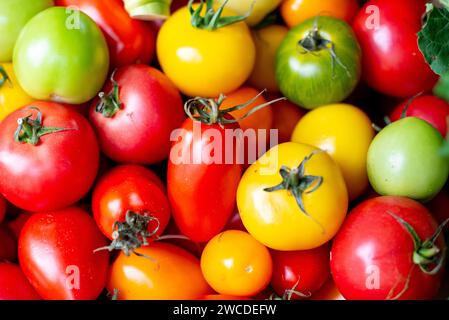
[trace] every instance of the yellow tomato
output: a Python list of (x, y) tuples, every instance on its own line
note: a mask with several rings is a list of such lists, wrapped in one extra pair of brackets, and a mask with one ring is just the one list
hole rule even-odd
[[(318, 247), (332, 239), (339, 229), (346, 215), (348, 204), (348, 196), (344, 180), (340, 170), (337, 165), (327, 153), (309, 145), (287, 142), (274, 147), (247, 169), (240, 182), (237, 193), (237, 204), (243, 224), (250, 234), (264, 245), (277, 250), (306, 250)], [(302, 163), (304, 171), (299, 167)], [(287, 178), (282, 178), (281, 173)]]
[[(246, 21), (250, 26), (254, 26), (261, 22), (269, 13), (275, 10), (282, 1), (283, 0), (256, 0), (258, 1), (250, 0), (228, 0), (226, 7), (231, 9), (241, 15), (245, 15), (251, 13)], [(218, 4), (223, 4), (225, 0), (214, 0)]]
[(206, 280), (213, 289), (220, 294), (247, 297), (255, 295), (259, 293), (269, 284), (272, 273), (272, 262), (270, 254), (267, 248), (254, 239), (252, 236), (245, 232), (236, 230), (229, 230), (217, 235), (208, 242), (202, 254), (201, 261), (201, 269)]
[(308, 144), (327, 151), (333, 158), (341, 168), (347, 186), (350, 199), (352, 200), (359, 196), (365, 191), (368, 186), (368, 181), (366, 165), (368, 149), (375, 133), (372, 127), (372, 123), (367, 115), (361, 110), (354, 106), (346, 104), (335, 104), (322, 107), (309, 112), (298, 123), (292, 135), (292, 141), (295, 142)]
[(132, 254), (128, 257), (123, 253), (120, 254), (111, 266), (107, 287), (108, 291), (112, 293), (115, 289), (118, 290), (118, 300), (187, 300), (196, 299), (207, 294), (212, 293), (202, 275), (198, 259), (186, 251), (173, 245), (164, 243), (156, 242), (147, 247), (142, 247), (136, 251), (148, 257), (143, 257)]
[[(9, 80), (4, 81), (3, 85), (0, 86), (0, 122), (8, 115), (19, 108), (32, 102), (34, 100), (28, 96), (18, 83), (14, 73), (12, 64), (6, 63), (0, 65), (0, 66), (8, 76)], [(5, 80), (0, 73), (0, 81)]]
[[(159, 61), (164, 72), (184, 94), (191, 96), (214, 97), (234, 91), (238, 88), (247, 80), (251, 73), (255, 62), (255, 46), (248, 27), (243, 21), (213, 30), (203, 29), (191, 26), (191, 14), (186, 6), (175, 12), (163, 25), (159, 33), (157, 41), (157, 53)], [(222, 16), (234, 16), (235, 12), (225, 9)]]
[(279, 87), (276, 80), (275, 71), (275, 59), (277, 50), (289, 30), (284, 26), (278, 25), (271, 25), (258, 30), (254, 30), (252, 34), (254, 42), (256, 46), (256, 62), (252, 73), (249, 79), (249, 83), (253, 86), (261, 90), (266, 89), (271, 92), (279, 92)]

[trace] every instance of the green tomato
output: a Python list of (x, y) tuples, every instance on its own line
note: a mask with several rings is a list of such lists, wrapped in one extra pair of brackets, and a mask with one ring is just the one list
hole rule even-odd
[(449, 172), (449, 162), (440, 153), (444, 139), (436, 129), (425, 121), (415, 117), (407, 117), (391, 124), (384, 128), (375, 138), (370, 146), (368, 153), (367, 165), (369, 180), (375, 191), (381, 195), (403, 196), (422, 201), (427, 201), (433, 198), (443, 187), (447, 180)]
[(17, 41), (14, 51), (13, 61), (15, 74), (22, 88), (35, 99), (78, 104), (86, 102), (93, 98), (101, 89), (106, 79), (109, 67), (109, 54), (106, 41), (101, 31), (94, 21), (82, 12), (69, 10), (62, 7), (53, 7), (43, 11), (32, 18), (23, 29)]
[(330, 17), (321, 16), (309, 19), (291, 29), (278, 49), (276, 59), (276, 77), (282, 93), (293, 102), (307, 109), (312, 109), (317, 107), (342, 101), (350, 95), (355, 88), (361, 76), (361, 49), (350, 26), (344, 21)]
[(52, 0), (0, 0), (0, 63), (5, 62), (10, 62), (12, 58), (14, 46), (21, 30), (32, 17), (41, 11), (51, 6), (54, 4)]

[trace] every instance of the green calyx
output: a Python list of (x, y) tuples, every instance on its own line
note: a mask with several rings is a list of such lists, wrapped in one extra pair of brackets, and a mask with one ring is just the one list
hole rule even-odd
[(200, 122), (207, 125), (217, 124), (222, 125), (234, 123), (237, 123), (261, 109), (265, 107), (286, 99), (285, 97), (279, 98), (252, 108), (249, 112), (240, 118), (234, 119), (226, 116), (231, 112), (245, 108), (255, 102), (264, 92), (264, 90), (246, 103), (225, 109), (220, 110), (220, 107), (226, 98), (222, 93), (218, 99), (219, 100), (197, 97), (189, 100), (185, 103), (184, 108), (185, 112), (192, 120)]
[(14, 138), (16, 142), (23, 143), (28, 143), (32, 145), (37, 145), (39, 142), (41, 137), (45, 135), (63, 131), (72, 130), (72, 129), (52, 127), (44, 127), (42, 120), (42, 112), (38, 108), (34, 107), (30, 107), (29, 109), (37, 111), (37, 115), (36, 119), (32, 119), (32, 115), (29, 115), (23, 118), (19, 118), (17, 122), (18, 126), (14, 134)]
[(4, 68), (0, 66), (0, 89), (4, 84), (5, 82), (10, 81), (10, 79), (7, 73), (4, 69)]
[[(113, 240), (109, 246), (99, 248), (93, 251), (96, 252), (106, 250), (110, 251), (117, 250), (121, 250), (126, 256), (130, 256), (133, 253), (139, 256), (143, 256), (151, 260), (151, 258), (139, 253), (135, 252), (135, 250), (143, 246), (148, 246), (150, 238), (155, 237), (160, 227), (160, 221), (155, 217), (146, 213), (142, 214), (136, 213), (132, 211), (127, 211), (126, 213), (124, 222), (115, 222), (113, 226), (113, 232), (112, 236)], [(156, 227), (150, 231), (148, 229), (149, 225), (152, 221), (156, 222)]]
[[(195, 10), (193, 7), (194, 0), (189, 0), (188, 5), (189, 10), (191, 14), (191, 22), (192, 26), (199, 29), (210, 30), (210, 31), (243, 21), (248, 18), (252, 9), (246, 15), (240, 16), (232, 16), (222, 17), (223, 11), (228, 1), (228, 0), (223, 1), (223, 3), (216, 12), (213, 5), (214, 1), (212, 0), (201, 0), (197, 8)], [(206, 3), (206, 11), (204, 15), (205, 16), (201, 16), (204, 6)]]
[(435, 243), (442, 231), (444, 227), (449, 221), (449, 219), (447, 220), (437, 228), (434, 234), (428, 239), (422, 241), (414, 229), (410, 224), (400, 217), (391, 212), (386, 212), (391, 216), (406, 229), (412, 238), (414, 245), (414, 250), (412, 260), (415, 265), (418, 265), (422, 272), (429, 275), (435, 275), (440, 271), (444, 264), (446, 256), (446, 249), (441, 250)]
[(106, 94), (104, 92), (100, 92), (98, 96), (99, 96), (100, 100), (96, 106), (95, 111), (102, 114), (105, 118), (110, 118), (114, 117), (117, 112), (122, 108), (122, 104), (119, 98), (119, 88), (118, 83), (114, 80), (114, 76), (115, 72), (111, 76), (112, 87), (113, 86), (110, 92)]
[[(304, 194), (308, 194), (312, 193), (318, 189), (322, 184), (324, 179), (320, 176), (305, 175), (305, 167), (308, 161), (316, 154), (323, 151), (313, 151), (309, 156), (305, 157), (298, 167), (291, 169), (285, 166), (282, 166), (279, 173), (283, 179), (281, 183), (275, 186), (269, 188), (265, 188), (264, 191), (269, 192), (273, 192), (281, 190), (285, 190), (291, 193), (294, 197), (301, 211), (309, 218), (314, 219), (306, 211), (304, 206), (303, 199)], [(319, 224), (315, 219), (314, 221)]]

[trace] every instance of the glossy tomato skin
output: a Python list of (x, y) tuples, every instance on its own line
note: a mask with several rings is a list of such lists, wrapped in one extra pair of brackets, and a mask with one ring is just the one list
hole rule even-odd
[(4, 225), (0, 225), (0, 261), (15, 261), (17, 257), (17, 242), (15, 238), (13, 233)]
[(445, 186), (449, 172), (449, 165), (447, 161), (440, 153), (444, 139), (435, 128), (425, 121), (415, 117), (407, 117), (391, 124), (386, 127), (375, 137), (368, 150), (367, 164), (368, 174), (371, 185), (378, 194), (385, 195), (405, 196), (419, 201), (430, 201)]
[(217, 235), (209, 241), (204, 250), (201, 257), (201, 269), (206, 280), (213, 289), (220, 294), (236, 296), (250, 297), (259, 294), (269, 283), (273, 270), (271, 257), (268, 249), (246, 232), (237, 230), (227, 230)]
[(131, 18), (124, 8), (122, 1), (118, 0), (111, 0), (107, 1), (99, 0), (56, 0), (56, 5), (68, 7), (75, 6), (92, 18), (102, 30), (108, 44), (109, 50), (111, 57), (111, 69), (136, 63), (142, 63), (146, 64), (152, 61), (155, 48), (155, 35), (150, 25), (138, 20)]
[[(318, 247), (330, 240), (335, 235), (345, 219), (348, 205), (348, 195), (343, 176), (338, 166), (327, 153), (309, 145), (289, 142), (274, 147), (246, 170), (240, 182), (237, 192), (237, 204), (243, 224), (250, 234), (264, 245), (272, 249), (283, 251), (306, 250)], [(315, 153), (305, 166), (305, 174), (323, 178), (323, 183), (313, 192), (303, 194), (304, 207), (309, 216), (302, 211), (290, 191), (284, 190), (269, 192), (263, 189), (274, 187), (282, 182), (282, 178), (279, 172), (283, 165), (291, 169), (297, 168), (303, 160), (315, 152)]]
[[(397, 1), (383, 0), (371, 0), (360, 10), (354, 21), (353, 26), (363, 52), (363, 76), (368, 85), (374, 89), (384, 94), (396, 97), (410, 97), (420, 92), (424, 92), (432, 89), (438, 79), (437, 75), (432, 71), (419, 50), (417, 35), (422, 26), (422, 17), (426, 10), (425, 0), (401, 0)], [(375, 8), (379, 11), (373, 13), (369, 8)], [(379, 17), (378, 21), (373, 20), (375, 14)], [(378, 22), (378, 26), (373, 25)]]
[(0, 86), (0, 122), (8, 115), (21, 107), (30, 103), (34, 100), (24, 92), (17, 80), (15, 76), (12, 64), (8, 63), (4, 63), (0, 65), (6, 73), (8, 77), (9, 81), (7, 81)]
[[(361, 74), (361, 49), (353, 32), (348, 24), (341, 20), (331, 17), (320, 16), (316, 18), (310, 18), (290, 30), (278, 49), (276, 59), (276, 78), (282, 93), (292, 102), (307, 109), (312, 109), (323, 105), (340, 102), (349, 96), (358, 84)], [(335, 54), (340, 63), (335, 60), (328, 49), (319, 49), (315, 51), (300, 47), (298, 43), (307, 37), (316, 25), (322, 38), (333, 43)]]
[(92, 300), (98, 298), (105, 285), (108, 268), (108, 253), (104, 251), (94, 253), (95, 249), (106, 246), (106, 241), (89, 214), (81, 209), (73, 207), (58, 211), (34, 214), (26, 223), (21, 232), (19, 240), (19, 259), (22, 270), (41, 297), (48, 300)]
[(40, 297), (23, 273), (19, 266), (15, 264), (9, 263), (0, 262), (0, 300), (40, 300)]
[[(96, 111), (96, 107), (99, 102), (98, 98), (94, 100), (89, 111), (89, 118), (97, 134), (101, 149), (106, 155), (115, 161), (122, 163), (153, 164), (168, 158), (170, 135), (174, 129), (180, 127), (185, 118), (181, 96), (176, 88), (172, 83), (163, 73), (156, 69), (145, 65), (132, 65), (118, 69), (114, 75), (114, 79), (119, 85), (119, 101), (124, 104), (112, 118), (107, 118), (101, 113)], [(112, 90), (112, 84), (110, 80), (102, 91), (107, 94)]]
[(134, 255), (128, 257), (121, 252), (112, 265), (110, 270), (107, 288), (109, 292), (113, 292), (114, 289), (118, 289), (118, 300), (192, 300), (205, 295), (212, 293), (201, 272), (199, 260), (188, 252), (173, 245), (160, 242), (156, 242), (147, 247), (138, 249), (137, 252), (151, 257), (152, 260)]
[(158, 219), (159, 225), (153, 220), (148, 227), (148, 231), (153, 232), (158, 226), (157, 235), (161, 235), (167, 225), (170, 218), (170, 206), (161, 181), (153, 172), (144, 167), (133, 165), (123, 165), (116, 167), (103, 176), (96, 186), (93, 195), (92, 204), (92, 208), (96, 222), (103, 234), (112, 240), (113, 224), (118, 221), (121, 222), (125, 221), (126, 213), (129, 211), (144, 215), (152, 215)]
[(64, 7), (51, 7), (39, 13), (30, 20), (23, 29), (15, 45), (13, 58), (15, 74), (20, 84), (27, 94), (36, 99), (76, 104), (84, 103), (95, 97), (105, 81), (109, 67), (109, 53), (106, 41), (101, 31), (92, 19), (82, 12), (73, 11), (68, 13)]
[(344, 20), (348, 23), (351, 23), (359, 8), (357, 0), (322, 0), (318, 1), (314, 0), (285, 0), (282, 4), (280, 10), (283, 19), (290, 28), (308, 19), (319, 15), (330, 16)]
[[(235, 155), (237, 151), (236, 143), (233, 144), (233, 150), (229, 150), (225, 137), (225, 129), (239, 129), (238, 124), (221, 126), (217, 124), (213, 125), (203, 125), (188, 118), (183, 125), (181, 134), (172, 146), (168, 165), (167, 182), (168, 194), (174, 219), (181, 232), (195, 242), (204, 242), (209, 240), (222, 230), (234, 211), (236, 192), (242, 172), (242, 166), (234, 159), (230, 163), (226, 159), (226, 153), (231, 152)], [(199, 154), (198, 150), (203, 150), (203, 154), (210, 147), (211, 137), (204, 132), (213, 132), (207, 130), (213, 130), (222, 140), (222, 144), (216, 147), (222, 149), (220, 158), (214, 157), (208, 160), (206, 156)]]
[[(158, 35), (157, 42), (157, 55), (163, 71), (186, 96), (214, 97), (231, 92), (239, 88), (248, 78), (252, 72), (255, 61), (255, 46), (249, 29), (244, 21), (211, 31), (196, 28), (191, 25), (191, 14), (186, 6), (175, 12), (163, 25)], [(225, 8), (222, 16), (234, 16), (234, 12)]]
[(406, 107), (407, 107), (406, 116), (411, 117), (416, 117), (426, 121), (435, 127), (445, 138), (448, 132), (447, 127), (447, 119), (449, 115), (449, 103), (438, 97), (431, 95), (423, 95), (411, 99), (413, 100), (408, 99), (399, 105), (390, 113), (390, 121), (396, 121), (400, 119)]
[(350, 199), (353, 200), (362, 194), (367, 188), (369, 184), (366, 165), (367, 159), (367, 152), (375, 134), (371, 121), (367, 115), (360, 109), (352, 105), (340, 103), (321, 107), (311, 111), (304, 116), (297, 124), (291, 138), (293, 142), (308, 144), (327, 151), (337, 163), (341, 169), (346, 183)]
[[(437, 229), (437, 224), (427, 209), (417, 202), (401, 197), (386, 196), (388, 197), (378, 197), (364, 202), (352, 210), (333, 243), (331, 254), (331, 271), (337, 287), (346, 299), (365, 299), (382, 300), (395, 298), (400, 299), (432, 299), (436, 294), (441, 283), (443, 269), (435, 275), (425, 275), (412, 260), (414, 246), (412, 238), (405, 228), (387, 212), (390, 212), (405, 220), (414, 228), (421, 240), (429, 239)], [(441, 235), (436, 243), (441, 250), (445, 249), (444, 241)], [(410, 278), (407, 287), (407, 278), (410, 273)]]
[(293, 290), (301, 294), (292, 293), (291, 298), (293, 300), (307, 298), (311, 296), (321, 288), (330, 276), (330, 246), (326, 244), (322, 246), (311, 250), (295, 251), (271, 251), (271, 255), (273, 260), (273, 275), (271, 281), (271, 285), (278, 296), (283, 297), (287, 290)]
[[(43, 102), (36, 102), (9, 115), (0, 125), (0, 191), (6, 199), (18, 207), (28, 211), (43, 211), (60, 209), (68, 206), (79, 200), (88, 192), (94, 181), (97, 173), (99, 161), (99, 148), (94, 132), (86, 119), (76, 112), (57, 103)], [(43, 127), (67, 128), (68, 130), (53, 133), (42, 136), (36, 146), (26, 143), (19, 143), (14, 140), (14, 133), (17, 128), (18, 119), (31, 115), (34, 120), (37, 115), (37, 110), (29, 109), (30, 106), (38, 108), (42, 113)], [(32, 176), (29, 171), (33, 170)]]

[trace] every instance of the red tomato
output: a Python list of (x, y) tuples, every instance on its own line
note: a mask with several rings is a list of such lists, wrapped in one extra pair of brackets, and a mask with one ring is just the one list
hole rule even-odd
[[(140, 166), (134, 165), (122, 165), (113, 169), (102, 177), (95, 188), (92, 201), (92, 208), (96, 222), (100, 229), (109, 239), (113, 239), (114, 224), (119, 221), (129, 227), (127, 217), (130, 212), (142, 216), (149, 217), (146, 230), (140, 230), (152, 234), (147, 238), (153, 238), (154, 235), (161, 235), (166, 227), (170, 218), (170, 207), (163, 184), (157, 176), (150, 170)], [(142, 241), (138, 234), (135, 234), (138, 240)], [(127, 244), (131, 245), (130, 241), (124, 240)], [(120, 236), (120, 227), (117, 230)]]
[(288, 300), (295, 300), (311, 297), (315, 292), (319, 290), (330, 276), (330, 268), (329, 264), (330, 254), (330, 248), (327, 244), (311, 250), (297, 251), (271, 251), (273, 262), (273, 274), (271, 284), (278, 296), (285, 298), (292, 297)]
[(71, 207), (60, 211), (34, 214), (27, 222), (23, 228), (19, 240), (19, 259), (22, 270), (41, 297), (48, 300), (84, 300), (97, 299), (105, 286), (108, 269), (108, 253), (103, 251), (94, 253), (95, 249), (106, 245), (105, 239), (88, 213), (78, 208)]
[(417, 117), (433, 125), (445, 138), (448, 132), (447, 127), (447, 119), (449, 116), (449, 104), (444, 100), (432, 95), (424, 95), (411, 99), (413, 100), (408, 99), (396, 107), (390, 115), (391, 121), (396, 121), (400, 119), (407, 105), (408, 105), (406, 116), (411, 117)]
[(91, 17), (102, 30), (108, 44), (109, 50), (111, 57), (111, 69), (135, 63), (148, 63), (152, 60), (155, 49), (155, 37), (154, 32), (150, 26), (143, 21), (135, 20), (130, 17), (125, 9), (121, 0), (55, 0), (57, 6), (74, 6)]
[[(437, 224), (426, 208), (418, 202), (403, 197), (385, 196), (368, 200), (353, 209), (334, 240), (331, 255), (331, 271), (337, 287), (346, 299), (369, 300), (400, 299), (432, 299), (437, 293), (442, 279), (443, 267), (439, 270), (434, 268), (436, 260), (443, 259), (445, 248), (444, 239), (440, 234), (433, 245), (426, 249), (425, 241), (431, 238), (436, 233)], [(420, 239), (415, 246), (411, 231), (406, 228), (406, 223), (413, 228)], [(430, 270), (434, 270), (435, 274), (429, 274)], [(427, 268), (425, 273), (421, 268)]]
[[(206, 242), (220, 232), (225, 226), (235, 208), (236, 193), (242, 172), (242, 166), (234, 161), (226, 163), (225, 154), (231, 151), (226, 148), (225, 129), (239, 129), (238, 124), (227, 124), (222, 126), (218, 124), (206, 125), (200, 123), (189, 118), (183, 123), (181, 137), (173, 144), (168, 166), (168, 194), (172, 209), (174, 219), (181, 232), (195, 242)], [(214, 138), (206, 134), (213, 132), (221, 139), (221, 143), (216, 147), (221, 149), (221, 155), (216, 151), (214, 159), (206, 159), (202, 157)], [(236, 155), (236, 146), (234, 142), (233, 154)]]
[(224, 229), (227, 230), (238, 230), (247, 232), (246, 228), (244, 226), (237, 208), (236, 208), (234, 212), (234, 214), (232, 214), (226, 225)]
[(17, 242), (12, 232), (4, 225), (0, 225), (0, 261), (4, 260), (9, 261), (13, 261), (16, 259), (17, 255)]
[(0, 224), (3, 221), (6, 215), (7, 204), (4, 198), (0, 195)]
[(439, 77), (430, 69), (418, 47), (417, 34), (422, 26), (422, 17), (426, 10), (425, 0), (371, 0), (360, 10), (354, 21), (353, 27), (361, 46), (363, 53), (363, 67), (364, 79), (371, 87), (384, 94), (397, 97), (409, 97), (421, 92), (431, 90)]
[(0, 300), (39, 300), (41, 299), (35, 290), (29, 282), (18, 265), (9, 263), (0, 263)]
[(90, 120), (97, 133), (101, 149), (106, 155), (117, 162), (126, 163), (151, 164), (159, 162), (167, 158), (170, 147), (170, 135), (174, 129), (180, 127), (185, 118), (181, 96), (178, 91), (168, 78), (158, 70), (144, 65), (131, 65), (117, 70), (113, 77), (116, 82), (118, 93), (116, 97), (111, 91), (114, 86), (111, 79), (104, 88), (105, 97), (101, 102), (99, 98), (94, 100), (89, 113)]
[(18, 215), (15, 219), (7, 222), (7, 225), (9, 229), (14, 235), (17, 240), (23, 227), (28, 220), (32, 215), (32, 213), (24, 212)]
[[(18, 207), (27, 211), (35, 211), (54, 210), (66, 207), (78, 201), (88, 192), (94, 181), (97, 173), (99, 161), (99, 149), (95, 135), (87, 120), (78, 113), (68, 108), (55, 103), (45, 102), (35, 102), (9, 115), (0, 125), (0, 191), (6, 199)], [(14, 138), (18, 125), (19, 120), (24, 122), (24, 129), (34, 126), (37, 131), (35, 138), (31, 135), (27, 138), (27, 142), (17, 142)], [(45, 128), (60, 128), (64, 130), (43, 135)], [(41, 126), (37, 121), (39, 112), (29, 106), (40, 109), (42, 117)], [(22, 129), (23, 133), (28, 132)]]

